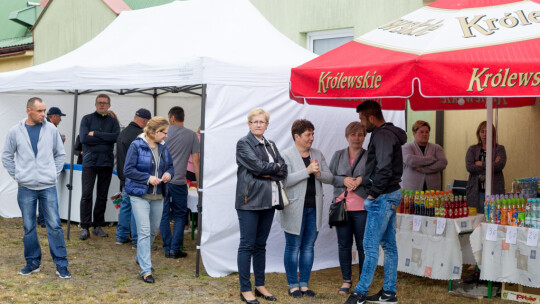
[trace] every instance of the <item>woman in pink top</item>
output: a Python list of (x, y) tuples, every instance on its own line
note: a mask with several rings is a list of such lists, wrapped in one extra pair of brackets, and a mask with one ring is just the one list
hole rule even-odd
[(364, 259), (363, 242), (364, 231), (366, 223), (367, 213), (364, 208), (364, 201), (367, 196), (365, 189), (360, 186), (365, 169), (365, 165), (367, 157), (367, 153), (362, 147), (366, 133), (365, 127), (359, 122), (352, 122), (346, 127), (345, 134), (346, 139), (349, 143), (349, 147), (335, 152), (330, 162), (329, 168), (333, 174), (334, 196), (337, 197), (336, 201), (342, 200), (347, 191), (346, 204), (348, 220), (346, 225), (336, 227), (338, 243), (339, 260), (343, 279), (343, 283), (338, 292), (341, 294), (348, 294), (352, 284), (352, 253), (353, 235), (355, 239), (358, 252), (359, 268), (361, 273)]

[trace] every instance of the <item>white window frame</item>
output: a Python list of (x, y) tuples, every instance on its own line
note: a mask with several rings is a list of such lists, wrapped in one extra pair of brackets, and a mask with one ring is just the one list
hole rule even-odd
[(352, 36), (354, 40), (354, 28), (345, 28), (347, 29), (329, 30), (309, 32), (307, 34), (307, 49), (313, 52), (313, 44), (315, 40), (327, 39), (332, 38), (338, 38)]

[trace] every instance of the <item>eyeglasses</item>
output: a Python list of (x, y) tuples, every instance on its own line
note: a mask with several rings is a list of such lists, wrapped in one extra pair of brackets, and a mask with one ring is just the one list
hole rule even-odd
[(168, 134), (168, 132), (162, 131), (158, 131), (166, 135)]
[(96, 102), (97, 105), (108, 105), (111, 103), (105, 102)]
[(268, 123), (264, 121), (250, 121), (249, 123), (253, 124), (254, 125), (264, 125)]

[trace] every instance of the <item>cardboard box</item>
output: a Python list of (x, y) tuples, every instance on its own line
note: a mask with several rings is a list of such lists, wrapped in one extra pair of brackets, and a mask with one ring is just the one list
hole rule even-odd
[(510, 300), (527, 303), (540, 303), (540, 288), (536, 288), (528, 287), (517, 284), (503, 283), (502, 287), (501, 296), (502, 299)]

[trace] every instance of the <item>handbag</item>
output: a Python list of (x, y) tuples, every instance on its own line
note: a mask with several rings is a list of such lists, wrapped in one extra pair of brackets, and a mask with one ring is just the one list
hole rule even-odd
[(330, 206), (329, 211), (329, 216), (328, 218), (330, 227), (335, 226), (341, 226), (346, 224), (348, 222), (347, 221), (346, 199), (348, 192), (349, 191), (345, 191), (343, 200), (338, 201), (334, 201), (337, 199), (334, 199)]

